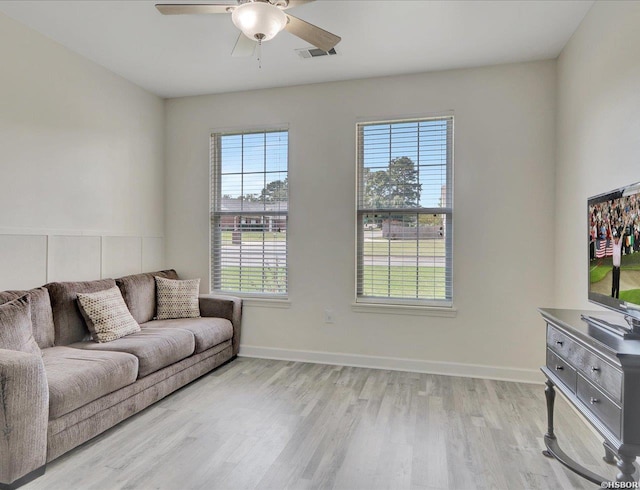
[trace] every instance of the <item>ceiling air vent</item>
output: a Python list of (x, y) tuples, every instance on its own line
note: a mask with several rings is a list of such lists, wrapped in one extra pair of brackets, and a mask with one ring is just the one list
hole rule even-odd
[(307, 59), (325, 56), (329, 56), (338, 55), (334, 47), (330, 51), (326, 51), (316, 48), (304, 48), (302, 49), (297, 49), (296, 51), (301, 58)]

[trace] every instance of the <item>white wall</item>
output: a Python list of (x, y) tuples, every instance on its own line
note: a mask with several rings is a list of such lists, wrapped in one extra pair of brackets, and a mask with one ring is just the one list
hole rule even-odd
[[(209, 135), (211, 130), (289, 124), (290, 130), (290, 308), (269, 308), (246, 303), (240, 353), (519, 379), (537, 379), (536, 368), (544, 363), (544, 325), (535, 308), (553, 302), (554, 234), (554, 180), (556, 63), (542, 62), (353, 81), (168, 100), (166, 104), (166, 253), (167, 263), (184, 276), (202, 277), (205, 290), (209, 279)], [(451, 110), (455, 113), (454, 303), (458, 313), (456, 318), (354, 311), (354, 251), (355, 125), (357, 120), (432, 114)], [(336, 324), (323, 324), (324, 307), (335, 310)]]
[[(170, 100), (166, 104), (166, 128), (162, 100), (0, 14), (0, 210), (0, 289), (30, 287), (55, 279), (88, 279), (153, 269), (163, 266), (165, 223), (168, 235), (167, 262), (186, 276), (208, 277), (208, 136), (211, 130), (289, 124), (291, 149), (290, 306), (285, 308), (246, 306), (242, 347), (244, 353), (528, 379), (543, 361), (544, 331), (535, 306), (586, 307), (586, 198), (640, 179), (640, 126), (640, 6), (638, 2), (597, 2), (563, 51), (557, 64), (552, 61)], [(354, 125), (358, 119), (432, 114), (452, 110), (455, 114), (455, 318), (353, 311), (354, 280)], [(325, 306), (335, 309), (336, 325), (325, 325), (322, 317)], [(167, 138), (166, 187), (163, 164), (163, 137)]]
[(616, 2), (608, 1), (595, 4), (561, 54), (558, 63), (558, 137), (556, 197), (556, 276), (557, 306), (565, 308), (597, 308), (587, 302), (587, 262), (586, 239), (588, 230), (586, 202), (589, 196), (599, 194), (640, 180), (640, 2)]
[[(32, 287), (54, 279), (91, 279), (106, 275), (139, 271), (149, 265), (162, 266), (164, 226), (164, 104), (162, 100), (103, 68), (87, 60), (4, 15), (0, 14), (0, 255), (0, 289)], [(134, 261), (122, 249), (138, 251)]]

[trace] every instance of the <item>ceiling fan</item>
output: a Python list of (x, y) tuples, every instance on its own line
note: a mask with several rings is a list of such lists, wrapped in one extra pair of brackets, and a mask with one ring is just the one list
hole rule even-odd
[(324, 51), (328, 52), (340, 42), (340, 37), (283, 11), (315, 0), (238, 0), (234, 3), (188, 4), (156, 4), (157, 11), (165, 15), (196, 14), (210, 14), (231, 13), (232, 20), (235, 26), (242, 31), (238, 38), (232, 52), (232, 56), (250, 56), (254, 53), (256, 46), (273, 38), (283, 29)]

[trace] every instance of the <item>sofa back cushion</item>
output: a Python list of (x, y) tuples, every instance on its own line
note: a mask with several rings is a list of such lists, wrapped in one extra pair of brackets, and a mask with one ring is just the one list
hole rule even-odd
[(115, 282), (112, 278), (94, 281), (82, 282), (66, 282), (50, 283), (45, 286), (49, 292), (53, 314), (53, 318), (55, 330), (55, 346), (62, 346), (85, 340), (89, 340), (91, 336), (80, 311), (77, 301), (77, 293), (91, 293), (111, 288), (115, 286)]
[(47, 288), (42, 287), (26, 291), (6, 291), (0, 292), (0, 305), (21, 297), (28, 293), (29, 296), (33, 336), (36, 342), (41, 349), (52, 347), (54, 344), (55, 335), (53, 318), (49, 294)]
[(121, 291), (125, 302), (134, 319), (140, 324), (148, 322), (154, 319), (156, 315), (156, 285), (155, 276), (171, 279), (178, 279), (178, 275), (174, 269), (150, 273), (144, 273), (122, 277), (115, 280)]
[(0, 348), (9, 350), (20, 351), (34, 354), (41, 355), (41, 351), (33, 337), (32, 330), (29, 294), (0, 305)]

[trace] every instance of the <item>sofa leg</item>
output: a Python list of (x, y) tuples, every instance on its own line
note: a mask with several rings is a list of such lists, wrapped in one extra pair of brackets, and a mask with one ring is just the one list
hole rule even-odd
[(30, 482), (43, 475), (44, 475), (46, 467), (46, 464), (45, 464), (20, 478), (9, 484), (0, 482), (0, 490), (13, 490), (18, 488)]

